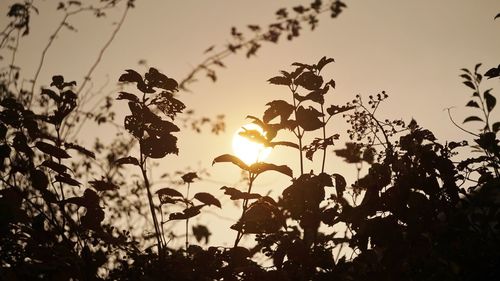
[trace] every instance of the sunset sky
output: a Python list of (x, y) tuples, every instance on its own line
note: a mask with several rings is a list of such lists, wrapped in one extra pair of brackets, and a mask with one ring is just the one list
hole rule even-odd
[[(320, 15), (318, 28), (314, 31), (303, 29), (301, 36), (291, 41), (282, 40), (277, 44), (264, 43), (256, 57), (247, 60), (242, 53), (223, 60), (227, 68), (219, 70), (216, 84), (202, 75), (190, 87), (191, 92), (180, 92), (179, 97), (187, 106), (201, 116), (213, 117), (225, 113), (227, 125), (226, 132), (218, 136), (187, 131), (179, 133), (180, 156), (170, 156), (163, 160), (155, 174), (189, 166), (207, 168), (212, 175), (211, 180), (192, 185), (200, 190), (212, 190), (222, 198), (221, 184), (232, 184), (240, 178), (239, 170), (227, 164), (211, 165), (213, 158), (224, 153), (232, 153), (231, 144), (233, 133), (242, 125), (247, 124), (246, 115), (262, 116), (267, 102), (277, 99), (286, 99), (290, 95), (285, 89), (268, 84), (266, 80), (278, 74), (281, 69), (290, 71), (292, 62), (316, 63), (322, 56), (333, 57), (336, 61), (325, 68), (324, 76), (335, 80), (338, 86), (330, 95), (330, 103), (340, 104), (353, 99), (356, 94), (366, 96), (386, 90), (390, 97), (379, 112), (385, 118), (401, 118), (408, 121), (414, 118), (424, 127), (431, 129), (441, 141), (462, 139), (466, 136), (449, 122), (445, 108), (456, 107), (452, 112), (459, 123), (471, 112), (463, 109), (471, 93), (462, 83), (459, 68), (473, 68), (477, 62), (483, 63), (483, 71), (500, 64), (500, 19), (494, 20), (495, 15), (500, 13), (500, 0), (468, 1), (464, 0), (420, 1), (380, 0), (360, 1), (345, 1), (348, 7), (336, 20), (326, 14)], [(211, 45), (221, 48), (228, 43), (232, 25), (244, 31), (247, 24), (259, 24), (264, 26), (275, 21), (274, 13), (278, 8), (307, 4), (309, 1), (227, 0), (200, 1), (188, 0), (153, 1), (137, 0), (135, 9), (131, 9), (122, 27), (93, 76), (94, 87), (112, 90), (120, 75), (126, 69), (147, 70), (137, 62), (142, 59), (178, 81), (182, 80), (192, 68), (205, 58), (203, 51)], [(104, 43), (122, 12), (122, 7), (110, 13), (106, 18), (96, 19), (89, 14), (81, 14), (69, 20), (79, 32), (64, 30), (47, 53), (46, 63), (39, 79), (39, 86), (48, 85), (53, 74), (62, 74), (69, 80), (76, 80), (79, 84)], [(29, 78), (33, 76), (43, 48), (63, 15), (56, 11), (57, 1), (44, 0), (34, 2), (41, 14), (33, 16), (30, 35), (21, 39), (16, 65), (22, 68), (22, 77)], [(257, 185), (257, 191), (263, 193), (276, 187), (281, 188), (274, 195), (279, 195), (289, 179), (281, 175), (274, 174), (263, 178)], [(267, 161), (279, 164), (288, 163), (297, 171), (298, 163), (295, 151), (284, 149), (272, 153)], [(351, 175), (355, 172), (330, 154), (326, 171)], [(344, 134), (346, 127), (342, 118), (336, 118), (329, 129)], [(96, 135), (104, 133), (88, 126), (84, 131), (83, 143), (92, 134)], [(233, 232), (230, 237), (216, 236), (214, 244), (231, 243)], [(224, 233), (232, 222), (223, 221), (219, 230), (213, 229), (213, 233)], [(0, 1), (0, 10), (5, 14), (9, 5), (16, 1)], [(236, 218), (239, 212), (215, 211), (222, 215)], [(500, 87), (497, 80), (485, 82), (485, 88)], [(126, 109), (125, 103), (117, 103), (117, 110)], [(494, 112), (492, 120), (499, 120), (500, 113)], [(1, 17), (0, 26), (6, 25), (6, 17)], [(306, 170), (316, 168), (308, 163)], [(471, 123), (466, 128), (477, 129)], [(6, 53), (1, 54), (6, 58), (11, 57)]]

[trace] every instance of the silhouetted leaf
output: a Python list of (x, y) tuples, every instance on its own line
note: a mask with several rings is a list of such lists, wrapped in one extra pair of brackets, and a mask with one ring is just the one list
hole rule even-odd
[(121, 91), (116, 99), (119, 100), (128, 100), (134, 102), (139, 102), (139, 98), (136, 95), (129, 93)]
[(141, 140), (140, 144), (142, 149), (142, 152), (149, 157), (157, 159), (165, 157), (168, 154), (178, 154), (177, 142), (177, 138), (170, 134), (165, 134), (161, 138), (151, 137)]
[(28, 145), (26, 136), (22, 133), (20, 132), (16, 132), (14, 137), (13, 139), (12, 148), (13, 146), (15, 150), (23, 153), (27, 155), (33, 155), (33, 151), (32, 150)]
[(496, 103), (496, 98), (492, 95), (490, 94), (491, 88), (490, 90), (486, 90), (483, 95), (486, 102), (486, 105), (488, 112), (491, 112), (494, 107), (495, 107)]
[(41, 95), (45, 95), (47, 96), (57, 103), (60, 103), (61, 100), (58, 94), (56, 94), (53, 90), (47, 89), (42, 89), (41, 91)]
[(242, 192), (239, 190), (235, 188), (224, 186), (220, 189), (223, 190), (224, 190), (224, 194), (229, 195), (231, 200), (238, 200), (242, 199), (247, 200), (258, 199), (262, 197), (260, 194), (254, 193)]
[(185, 174), (181, 177), (185, 183), (191, 183), (195, 180), (194, 179), (198, 178), (197, 174), (194, 172), (190, 172)]
[(203, 243), (208, 244), (209, 242), (209, 238), (211, 234), (207, 227), (203, 225), (193, 225), (192, 228), (193, 235), (194, 235), (197, 242), (201, 242), (202, 238), (203, 239), (206, 241)]
[(327, 225), (331, 226), (335, 225), (338, 220), (336, 219), (339, 215), (338, 210), (338, 205), (335, 205), (335, 207), (326, 209), (322, 211), (320, 217), (322, 222), (326, 224)]
[(119, 189), (119, 187), (113, 183), (109, 181), (103, 180), (95, 180), (87, 182), (92, 186), (92, 187), (98, 191), (104, 191), (115, 190)]
[(127, 82), (134, 83), (143, 82), (143, 79), (141, 75), (135, 71), (127, 68), (126, 73), (122, 74), (119, 79), (120, 82)]
[(64, 144), (65, 148), (69, 149), (73, 149), (86, 156), (90, 158), (95, 159), (95, 153), (91, 151), (90, 151), (83, 147), (79, 145), (71, 143), (66, 143)]
[(32, 185), (35, 189), (42, 190), (47, 189), (49, 182), (49, 180), (47, 176), (43, 171), (36, 169), (37, 170), (32, 170), (30, 173), (30, 177)]
[(182, 199), (183, 195), (180, 192), (176, 190), (171, 188), (165, 187), (166, 188), (162, 188), (155, 192), (160, 196), (165, 195), (165, 196), (174, 197), (181, 197)]
[(315, 74), (311, 71), (306, 71), (308, 72), (304, 72), (298, 77), (294, 81), (296, 85), (299, 85), (306, 89), (311, 91), (319, 89), (322, 85), (323, 83), (323, 79), (322, 77)]
[(183, 220), (188, 219), (197, 215), (200, 214), (200, 210), (204, 205), (198, 205), (200, 206), (196, 206), (190, 207), (186, 209), (181, 213), (181, 212), (172, 213), (169, 215), (169, 219), (172, 220)]
[(281, 173), (286, 175), (290, 177), (293, 177), (293, 172), (288, 166), (284, 165), (277, 165), (263, 162), (259, 162), (251, 165), (247, 170), (253, 173), (258, 174), (262, 173), (266, 171), (270, 171), (273, 170)]
[(268, 123), (276, 117), (279, 115), (282, 121), (287, 120), (292, 113), (294, 109), (293, 105), (292, 105), (287, 102), (283, 100), (275, 100), (266, 104), (266, 105), (270, 107), (264, 112), (263, 118), (263, 122)]
[(161, 73), (156, 69), (152, 67), (151, 67), (147, 73), (145, 74), (145, 78), (147, 81), (149, 86), (154, 87), (160, 88), (170, 92), (175, 91), (177, 90), (178, 84), (174, 79), (168, 77), (162, 73)]
[(324, 58), (323, 56), (317, 64), (317, 67), (316, 67), (318, 71), (321, 71), (323, 67), (332, 62), (334, 62), (334, 59), (332, 58), (326, 58), (324, 55)]
[(268, 146), (268, 141), (266, 137), (257, 130), (248, 130), (244, 128), (243, 127), (243, 131), (238, 133), (241, 136), (248, 139), (249, 140), (256, 143), (262, 144), (266, 146)]
[(479, 108), (479, 106), (477, 102), (472, 100), (470, 101), (465, 105), (469, 107), (474, 107)]
[(72, 186), (79, 186), (82, 184), (76, 180), (75, 180), (69, 175), (65, 173), (63, 174), (59, 174), (55, 176), (55, 181), (58, 182), (65, 183)]
[(342, 175), (335, 173), (331, 175), (334, 178), (335, 182), (335, 187), (337, 195), (339, 198), (343, 196), (343, 192), (345, 191), (346, 187), (346, 182), (345, 178)]
[(60, 174), (65, 173), (69, 168), (66, 166), (62, 164), (57, 163), (51, 160), (46, 160), (42, 162), (41, 166), (47, 167), (56, 172)]
[(210, 205), (214, 205), (220, 208), (221, 208), (221, 204), (219, 200), (217, 199), (212, 195), (208, 193), (204, 192), (199, 192), (194, 195), (194, 198), (200, 201), (205, 204)]
[(271, 147), (280, 146), (285, 146), (294, 148), (299, 149), (299, 148), (298, 144), (286, 141), (280, 141), (276, 142), (271, 142), (267, 145)]
[(63, 87), (64, 80), (63, 76), (59, 75), (56, 75), (52, 77), (52, 81), (50, 85), (50, 86), (54, 86), (58, 88), (58, 89), (62, 89)]
[(5, 138), (7, 134), (8, 129), (7, 128), (3, 123), (0, 123), (0, 139), (5, 139)]
[(470, 81), (464, 81), (463, 84), (474, 90), (476, 89), (474, 84)]
[(117, 160), (116, 159), (114, 163), (117, 165), (131, 164), (133, 165), (140, 166), (138, 159), (134, 157), (130, 156), (126, 157), (124, 157)]
[(212, 165), (216, 163), (223, 162), (229, 162), (234, 164), (244, 170), (249, 170), (249, 166), (245, 164), (242, 160), (237, 157), (233, 155), (228, 154), (224, 154), (219, 156), (214, 159)]
[(494, 17), (495, 21), (497, 18), (500, 18), (500, 13), (498, 14)]
[(373, 164), (376, 151), (375, 150), (373, 147), (367, 147), (363, 152), (362, 159), (368, 163), (371, 164)]
[(500, 66), (499, 64), (498, 67), (494, 67), (488, 70), (485, 74), (488, 78), (489, 79), (497, 77), (500, 77)]
[(355, 106), (343, 106), (331, 105), (330, 107), (326, 109), (327, 113), (332, 116), (337, 114), (345, 112), (351, 110), (355, 108)]
[(313, 131), (320, 128), (324, 125), (322, 121), (317, 117), (319, 117), (323, 116), (323, 114), (317, 110), (312, 107), (310, 107), (307, 109), (302, 106), (300, 106), (297, 110), (296, 115), (297, 113), (296, 118), (299, 126), (305, 130), (308, 131)]
[(241, 218), (235, 225), (231, 226), (232, 229), (238, 230), (244, 233), (273, 233), (278, 231), (284, 224), (284, 220), (279, 209), (273, 204), (266, 199), (266, 197), (262, 197), (262, 198), (251, 204)]
[(479, 121), (483, 122), (483, 121), (480, 117), (474, 116), (470, 116), (466, 118), (463, 122), (464, 123), (472, 121)]
[(35, 145), (39, 150), (54, 157), (60, 159), (64, 159), (72, 157), (64, 150), (51, 144), (39, 141)]
[(277, 77), (270, 78), (268, 81), (269, 83), (277, 85), (289, 85), (291, 84), (291, 80), (288, 78), (281, 76), (275, 76)]
[(348, 163), (360, 163), (362, 160), (361, 151), (362, 145), (357, 143), (347, 142), (346, 145), (345, 143), (346, 147), (345, 149), (340, 149), (334, 150), (337, 156), (344, 158), (344, 160)]
[(186, 107), (181, 101), (175, 98), (171, 92), (163, 91), (156, 97), (150, 102), (155, 105), (156, 105), (158, 109), (164, 113), (167, 116), (173, 119), (176, 115), (177, 114), (182, 112)]
[(499, 131), (500, 129), (500, 122), (495, 122), (492, 126), (492, 131), (495, 133)]
[[(178, 201), (182, 201), (183, 195), (179, 192), (178, 191), (171, 188), (161, 188), (155, 193), (157, 194), (161, 204), (174, 204), (178, 202)], [(171, 198), (173, 197), (178, 197), (176, 198)]]

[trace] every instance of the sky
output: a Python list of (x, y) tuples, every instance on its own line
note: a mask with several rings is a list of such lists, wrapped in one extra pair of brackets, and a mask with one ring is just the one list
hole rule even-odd
[[(477, 63), (483, 63), (483, 72), (500, 63), (500, 19), (492, 20), (500, 11), (500, 0), (468, 1), (464, 0), (420, 1), (383, 0), (352, 1), (345, 0), (348, 7), (336, 20), (322, 14), (316, 31), (303, 30), (301, 36), (289, 42), (285, 40), (277, 44), (264, 44), (255, 58), (247, 59), (241, 54), (230, 57), (224, 61), (227, 68), (218, 71), (218, 80), (215, 84), (202, 76), (190, 88), (191, 92), (181, 92), (178, 97), (199, 115), (212, 117), (222, 113), (226, 115), (226, 133), (216, 136), (206, 133), (183, 132), (179, 136), (180, 154), (161, 161), (157, 175), (170, 170), (189, 166), (207, 168), (212, 175), (211, 179), (192, 186), (201, 190), (214, 190), (222, 184), (229, 184), (239, 181), (239, 170), (224, 164), (210, 165), (214, 157), (231, 152), (232, 135), (241, 126), (247, 123), (246, 115), (262, 116), (267, 102), (288, 97), (285, 89), (268, 84), (266, 80), (278, 74), (281, 69), (290, 71), (292, 62), (316, 63), (323, 55), (336, 60), (325, 69), (324, 76), (335, 79), (337, 86), (328, 102), (340, 104), (353, 99), (356, 94), (366, 97), (384, 90), (390, 95), (380, 111), (380, 116), (408, 121), (415, 117), (419, 124), (431, 130), (442, 141), (469, 138), (449, 121), (445, 108), (452, 107), (456, 121), (461, 122), (471, 111), (463, 109), (471, 94), (459, 77), (461, 68), (472, 68)], [(151, 1), (137, 0), (136, 7), (130, 11), (121, 29), (105, 54), (92, 79), (95, 88), (113, 89), (118, 77), (126, 69), (147, 70), (137, 62), (143, 60), (178, 81), (183, 79), (191, 69), (205, 58), (203, 51), (210, 46), (222, 47), (228, 42), (232, 25), (244, 29), (247, 24), (266, 25), (273, 22), (276, 9), (307, 3), (309, 1), (227, 0), (198, 1), (192, 0)], [(46, 65), (39, 78), (40, 86), (49, 84), (51, 76), (57, 73), (80, 83), (108, 37), (122, 11), (118, 9), (102, 19), (96, 19), (88, 14), (81, 14), (69, 19), (79, 32), (64, 30), (47, 52)], [(22, 69), (22, 77), (32, 77), (44, 46), (63, 15), (55, 11), (58, 1), (33, 1), (41, 13), (33, 17), (30, 35), (22, 38), (16, 62)], [(270, 175), (259, 180), (256, 189), (261, 192), (272, 189), (276, 196), (288, 181), (283, 175)], [(289, 163), (296, 172), (298, 167), (297, 155), (288, 150), (272, 151), (268, 161), (278, 164)], [(346, 165), (329, 153), (326, 171), (352, 175), (355, 169)], [(87, 126), (79, 140), (84, 142), (92, 135), (109, 134), (109, 130)], [(342, 134), (347, 127), (341, 118), (336, 118), (329, 129)], [(223, 210), (217, 214), (237, 218), (238, 212)], [(0, 11), (5, 11), (14, 1), (0, 1)], [(486, 82), (484, 87), (500, 87), (498, 80)], [(228, 238), (220, 235), (212, 243), (222, 244)], [(220, 228), (222, 234), (232, 222), (226, 220)], [(6, 18), (1, 17), (0, 26), (5, 26)], [(306, 169), (318, 169), (308, 162)], [(499, 120), (500, 115), (497, 111), (492, 118)], [(466, 128), (477, 129), (472, 123)]]

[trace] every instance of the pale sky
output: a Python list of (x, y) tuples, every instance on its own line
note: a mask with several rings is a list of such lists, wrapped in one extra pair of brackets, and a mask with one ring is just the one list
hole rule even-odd
[[(179, 135), (180, 153), (178, 157), (169, 156), (161, 162), (161, 169), (170, 170), (173, 162), (180, 168), (188, 166), (209, 168), (215, 180), (231, 183), (239, 178), (239, 170), (222, 164), (211, 167), (212, 158), (225, 153), (231, 153), (231, 137), (238, 127), (245, 124), (245, 115), (262, 116), (266, 103), (272, 100), (288, 98), (288, 93), (282, 88), (268, 84), (266, 80), (278, 74), (279, 69), (289, 70), (292, 62), (316, 63), (322, 56), (333, 57), (336, 61), (325, 69), (324, 76), (336, 80), (337, 86), (329, 101), (337, 104), (352, 100), (356, 94), (367, 96), (385, 90), (390, 97), (381, 110), (382, 118), (416, 119), (423, 127), (431, 129), (441, 141), (462, 139), (466, 136), (448, 120), (445, 108), (452, 107), (457, 121), (461, 122), (470, 112), (463, 109), (472, 93), (461, 83), (459, 68), (470, 68), (482, 61), (484, 71), (500, 63), (500, 19), (492, 20), (500, 11), (500, 0), (466, 0), (425, 0), (417, 1), (383, 0), (345, 1), (348, 7), (336, 20), (325, 14), (321, 16), (318, 28), (314, 31), (304, 30), (299, 38), (274, 44), (264, 43), (256, 58), (246, 59), (242, 53), (223, 61), (229, 67), (218, 72), (218, 83), (212, 83), (203, 76), (190, 87), (193, 93), (181, 93), (179, 98), (201, 115), (212, 116), (222, 113), (226, 115), (227, 133), (219, 136), (187, 132)], [(95, 88), (102, 86), (108, 76), (110, 90), (123, 70), (131, 68), (144, 73), (144, 68), (136, 63), (141, 59), (179, 81), (196, 65), (204, 59), (203, 51), (211, 45), (224, 46), (230, 38), (230, 27), (235, 26), (244, 29), (247, 24), (259, 24), (264, 26), (274, 21), (274, 12), (280, 7), (289, 7), (309, 1), (229, 0), (182, 0), (156, 1), (137, 0), (136, 8), (131, 10), (123, 26), (94, 75)], [(47, 54), (46, 65), (38, 81), (40, 85), (49, 84), (52, 74), (61, 74), (80, 83), (112, 29), (111, 22), (118, 20), (121, 10), (117, 10), (104, 19), (95, 19), (88, 14), (82, 14), (70, 20), (79, 32), (63, 31)], [(43, 47), (62, 17), (61, 13), (54, 12), (58, 1), (34, 1), (41, 14), (32, 18), (31, 34), (21, 40), (16, 64), (22, 67), (24, 77), (32, 77)], [(288, 180), (279, 174), (262, 179), (260, 192), (279, 186), (278, 195)], [(274, 163), (297, 161), (297, 156), (287, 149), (271, 153), (269, 161)], [(342, 165), (331, 157), (327, 171), (352, 174), (352, 170), (338, 171)], [(345, 132), (344, 120), (337, 118), (330, 129), (341, 128), (340, 134)], [(498, 96), (500, 81), (488, 81), (483, 87), (497, 87), (493, 94)], [(14, 1), (2, 0), (0, 4), (0, 11), (5, 11)], [(218, 189), (216, 184), (200, 183), (199, 189), (209, 188)], [(231, 242), (231, 238), (215, 239), (213, 243)], [(1, 17), (0, 25), (5, 26), (6, 18)], [(225, 215), (237, 217), (239, 213), (231, 214), (220, 212)], [(493, 115), (498, 120), (500, 116), (497, 110)]]

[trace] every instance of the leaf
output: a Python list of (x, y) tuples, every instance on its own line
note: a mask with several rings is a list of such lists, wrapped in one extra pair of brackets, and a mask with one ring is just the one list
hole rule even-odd
[(121, 91), (116, 99), (119, 100), (128, 100), (134, 102), (139, 102), (139, 98), (136, 95), (129, 93)]
[(345, 179), (342, 175), (335, 173), (331, 175), (334, 179), (335, 181), (335, 187), (337, 195), (338, 198), (342, 197), (347, 185)]
[(194, 225), (196, 226), (192, 226), (192, 231), (194, 236), (197, 241), (197, 242), (201, 242), (202, 238), (203, 239), (206, 241), (203, 243), (208, 244), (209, 242), (209, 238), (211, 234), (207, 227), (203, 225)]
[(95, 180), (87, 182), (92, 186), (92, 187), (98, 191), (104, 191), (115, 190), (119, 189), (119, 187), (113, 183), (109, 181), (101, 180)]
[(55, 181), (58, 182), (65, 183), (72, 186), (79, 186), (82, 184), (76, 180), (72, 179), (69, 174), (63, 173), (65, 174), (59, 174), (55, 176)]
[(304, 72), (298, 77), (294, 81), (296, 85), (299, 85), (306, 89), (311, 91), (319, 89), (323, 83), (323, 79), (322, 77), (315, 74), (311, 71), (306, 71), (308, 72)]
[(496, 98), (492, 95), (490, 93), (491, 89), (487, 90), (486, 90), (483, 95), (486, 102), (486, 105), (488, 112), (491, 112), (494, 107), (495, 107), (496, 103)]
[(49, 180), (47, 176), (43, 171), (37, 169), (30, 171), (30, 177), (32, 185), (35, 189), (39, 190), (43, 190), (47, 189), (49, 182)]
[(495, 122), (492, 126), (492, 131), (495, 133), (499, 131), (500, 129), (500, 122)]
[(472, 81), (472, 79), (470, 75), (465, 73), (463, 74), (462, 74), (459, 76), (469, 81)]
[(221, 204), (219, 200), (217, 199), (212, 195), (208, 193), (204, 192), (199, 192), (194, 195), (194, 198), (205, 204), (210, 205), (214, 205), (220, 208), (221, 208)]
[(152, 67), (151, 67), (147, 73), (145, 73), (145, 78), (147, 81), (149, 86), (154, 87), (160, 88), (170, 92), (175, 91), (177, 90), (178, 86), (178, 85), (177, 81), (173, 79), (168, 77), (156, 69)]
[(497, 18), (500, 18), (500, 13), (498, 13), (494, 18), (495, 21)]
[(355, 108), (355, 106), (343, 106), (331, 105), (330, 107), (326, 109), (327, 113), (332, 116), (338, 114), (351, 110)]
[(268, 82), (275, 85), (290, 85), (291, 83), (291, 82), (290, 78), (288, 78), (281, 76), (278, 76), (268, 79)]
[(49, 168), (54, 171), (60, 174), (62, 174), (66, 172), (69, 168), (66, 166), (62, 164), (57, 163), (51, 160), (46, 160), (42, 162), (41, 165), (42, 166)]
[(300, 106), (297, 110), (296, 115), (297, 113), (296, 118), (299, 126), (305, 130), (306, 131), (313, 131), (322, 127), (324, 124), (318, 117), (324, 116), (323, 115), (323, 114), (317, 110), (312, 107), (310, 107), (307, 109), (302, 106)]
[(52, 99), (53, 100), (57, 103), (60, 103), (60, 99), (61, 100), (58, 94), (56, 94), (53, 90), (47, 89), (42, 89), (41, 91), (41, 95), (45, 95)]
[(219, 156), (214, 159), (212, 165), (216, 163), (225, 162), (229, 162), (234, 164), (244, 170), (249, 170), (249, 166), (245, 164), (242, 160), (237, 157), (233, 155), (228, 154), (224, 154)]
[(283, 100), (275, 100), (265, 104), (270, 107), (264, 112), (263, 118), (263, 122), (268, 123), (276, 117), (279, 115), (282, 121), (287, 120), (292, 113), (294, 109), (294, 106)]
[(279, 141), (277, 142), (271, 142), (268, 144), (270, 147), (281, 146), (286, 146), (298, 149), (300, 149), (298, 145), (296, 143), (285, 141)]
[(54, 157), (60, 159), (64, 159), (72, 157), (64, 150), (51, 144), (39, 141), (35, 145), (39, 150)]
[(321, 71), (323, 67), (332, 62), (334, 62), (334, 59), (332, 58), (326, 58), (325, 56), (321, 58), (317, 65), (317, 67), (316, 67), (318, 71)]
[(180, 192), (176, 190), (171, 188), (165, 187), (166, 188), (162, 188), (155, 192), (160, 196), (164, 196), (163, 195), (171, 197), (181, 197), (182, 199), (183, 195)]
[(500, 65), (496, 68), (494, 67), (488, 70), (484, 75), (488, 77), (488, 79), (491, 79), (496, 77), (500, 77)]
[(178, 212), (170, 214), (169, 219), (170, 220), (181, 220), (188, 219), (197, 215), (200, 214), (200, 210), (204, 205), (198, 205), (200, 206), (196, 206), (190, 207), (184, 210), (182, 213)]
[(472, 100), (470, 101), (465, 105), (468, 107), (472, 107), (479, 108), (479, 106), (477, 102)]
[(195, 178), (198, 178), (197, 174), (194, 172), (190, 172), (185, 174), (181, 177), (185, 183), (191, 183), (193, 182)]
[(119, 77), (119, 81), (122, 82), (128, 82), (132, 83), (134, 82), (136, 83), (143, 82), (142, 76), (137, 72), (133, 70), (129, 69), (126, 70), (126, 72)]
[(138, 159), (134, 157), (130, 156), (126, 157), (124, 157), (117, 160), (116, 159), (114, 163), (117, 165), (131, 164), (133, 165), (140, 166)]
[(259, 174), (264, 172), (273, 170), (281, 173), (286, 175), (290, 177), (293, 177), (293, 172), (288, 166), (284, 165), (278, 165), (262, 162), (258, 162), (251, 165), (248, 170), (249, 171), (256, 174)]
[(90, 158), (95, 159), (95, 153), (91, 151), (90, 151), (83, 147), (79, 145), (71, 143), (66, 143), (64, 144), (65, 148), (69, 149), (73, 149), (86, 156)]
[(143, 153), (149, 157), (157, 159), (165, 157), (168, 154), (178, 154), (177, 139), (176, 137), (170, 134), (166, 134), (158, 138), (158, 137), (151, 136), (145, 139), (142, 139), (140, 143)]
[(474, 90), (476, 89), (474, 85), (471, 81), (464, 81), (463, 84)]
[(247, 200), (258, 199), (262, 197), (260, 194), (254, 193), (242, 192), (239, 190), (235, 188), (224, 186), (223, 187), (219, 189), (224, 190), (224, 194), (229, 195), (231, 200), (238, 200), (242, 199)]
[[(183, 200), (183, 195), (179, 192), (178, 191), (171, 188), (165, 187), (167, 188), (162, 188), (157, 191), (156, 192), (161, 203), (162, 204), (174, 204), (178, 202)], [(173, 197), (179, 197), (177, 198), (171, 198)]]
[(464, 123), (472, 121), (479, 121), (484, 122), (480, 117), (474, 116), (470, 116), (466, 118), (463, 122)]

